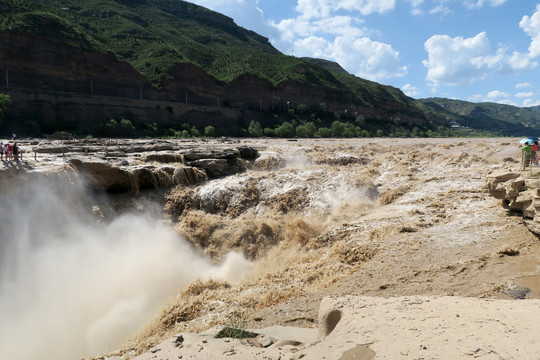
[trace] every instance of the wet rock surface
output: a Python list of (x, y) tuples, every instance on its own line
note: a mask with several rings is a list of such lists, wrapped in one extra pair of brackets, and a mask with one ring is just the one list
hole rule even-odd
[(56, 172), (59, 166), (70, 165), (82, 176), (86, 178), (89, 186), (96, 190), (112, 193), (137, 193), (142, 190), (166, 189), (176, 185), (194, 185), (207, 180), (244, 172), (258, 155), (257, 148), (224, 144), (186, 143), (179, 141), (155, 140), (110, 140), (86, 139), (82, 140), (23, 141), (18, 143), (23, 150), (23, 159), (19, 161), (4, 161), (2, 172), (8, 174), (24, 172), (45, 171)]
[(502, 207), (508, 211), (522, 216), (524, 224), (528, 227), (531, 232), (540, 237), (540, 183), (539, 179), (540, 169), (532, 168), (528, 171), (524, 172), (497, 172), (488, 176), (487, 188), (491, 196), (501, 201)]

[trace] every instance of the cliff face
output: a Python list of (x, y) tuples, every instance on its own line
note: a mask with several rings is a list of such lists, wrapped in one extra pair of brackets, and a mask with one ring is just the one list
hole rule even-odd
[(538, 178), (528, 178), (519, 173), (509, 172), (507, 173), (498, 173), (490, 175), (488, 178), (487, 188), (490, 195), (500, 200), (502, 205), (506, 210), (522, 214), (523, 222), (531, 232), (540, 237), (540, 188), (538, 188), (539, 181)]
[[(48, 176), (54, 181), (61, 182), (68, 176), (74, 175), (85, 179), (86, 184), (91, 190), (112, 194), (128, 193), (135, 195), (142, 190), (156, 190), (198, 184), (207, 180), (244, 172), (258, 156), (258, 149), (249, 146), (222, 144), (211, 147), (189, 145), (184, 143), (159, 140), (85, 140), (46, 141), (30, 143), (24, 141), (19, 143), (25, 150), (23, 161), (4, 161), (0, 168), (0, 185), (6, 187), (15, 180), (22, 186), (25, 181)], [(62, 158), (66, 164), (59, 165), (58, 160)], [(38, 157), (41, 162), (37, 162)]]
[[(0, 90), (13, 98), (13, 105), (10, 109), (11, 118), (17, 122), (34, 119), (41, 124), (44, 131), (58, 122), (69, 122), (73, 128), (90, 128), (93, 123), (112, 118), (134, 118), (141, 122), (172, 123), (184, 122), (197, 126), (234, 126), (238, 124), (240, 111), (271, 111), (284, 112), (301, 104), (317, 106), (323, 102), (335, 112), (349, 111), (375, 115), (375, 109), (363, 107), (351, 92), (322, 86), (311, 86), (287, 79), (274, 86), (270, 82), (250, 74), (243, 74), (228, 84), (218, 81), (198, 66), (188, 63), (180, 63), (173, 67), (158, 90), (128, 63), (120, 60), (113, 53), (102, 53), (69, 45), (28, 33), (3, 30), (0, 34), (0, 68), (4, 70), (0, 76)], [(395, 114), (404, 109), (396, 103), (377, 110), (379, 116), (389, 109)]]
[(127, 63), (118, 60), (113, 53), (106, 54), (85, 50), (62, 43), (56, 42), (27, 33), (8, 31), (0, 32), (0, 63), (2, 68), (8, 71), (8, 84), (5, 78), (1, 80), (0, 84), (12, 88), (24, 88), (73, 92), (85, 94), (99, 93), (105, 95), (129, 97), (135, 97), (141, 86), (148, 87), (148, 81)]

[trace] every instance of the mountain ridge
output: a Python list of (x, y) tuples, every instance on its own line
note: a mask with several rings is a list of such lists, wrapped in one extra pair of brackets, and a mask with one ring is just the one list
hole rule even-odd
[[(32, 93), (71, 92), (93, 96), (101, 95), (174, 102), (175, 114), (159, 109), (147, 109), (148, 116), (110, 109), (121, 107), (105, 101), (102, 111), (96, 107), (88, 108), (88, 114), (74, 113), (66, 107), (67, 98), (42, 107), (45, 120), (31, 120), (45, 132), (54, 130), (56, 123), (74, 123), (66, 130), (92, 132), (91, 124), (105, 121), (109, 118), (127, 118), (143, 128), (153, 121), (163, 129), (170, 127), (179, 130), (178, 122), (200, 127), (202, 114), (220, 112), (230, 120), (230, 127), (245, 129), (252, 120), (274, 128), (289, 120), (301, 124), (318, 120), (317, 126), (329, 126), (336, 120), (353, 124), (360, 115), (362, 126), (372, 134), (379, 128), (386, 134), (409, 134), (415, 126), (422, 132), (448, 127), (451, 119), (423, 101), (412, 99), (396, 88), (360, 78), (348, 73), (337, 63), (321, 59), (299, 58), (282, 54), (270, 44), (267, 38), (236, 25), (231, 18), (185, 1), (171, 0), (102, 1), (60, 0), (1, 0), (0, 5), (0, 31), (4, 44), (0, 44), (0, 62), (6, 73), (4, 92), (13, 92), (17, 89), (30, 89)], [(28, 108), (38, 114), (40, 110), (30, 96), (24, 96), (18, 91), (11, 113), (13, 118), (28, 117)], [(178, 105), (184, 103), (203, 107), (196, 116)], [(517, 122), (505, 125), (503, 131), (524, 131)], [(468, 121), (470, 128), (489, 129), (485, 122)], [(219, 108), (237, 109), (238, 116), (225, 115)], [(306, 105), (311, 117), (303, 117), (296, 109)], [(224, 124), (220, 119), (214, 124), (210, 121), (204, 122), (211, 125)], [(155, 108), (161, 104), (147, 104)]]

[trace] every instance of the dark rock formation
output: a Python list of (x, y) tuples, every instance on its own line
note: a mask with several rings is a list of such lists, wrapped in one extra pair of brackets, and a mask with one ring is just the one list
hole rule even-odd
[(150, 140), (146, 141), (124, 140), (119, 141), (105, 140), (94, 140), (90, 141), (82, 140), (80, 141), (57, 141), (34, 144), (30, 151), (27, 144), (23, 142), (23, 148), (32, 154), (26, 154), (26, 159), (47, 157), (47, 161), (54, 164), (24, 161), (18, 162), (13, 161), (5, 162), (1, 174), (6, 181), (28, 175), (34, 171), (45, 171), (53, 173), (63, 171), (67, 167), (82, 177), (91, 189), (111, 193), (137, 193), (143, 190), (164, 189), (179, 185), (186, 186), (197, 184), (213, 178), (231, 175), (245, 171), (250, 161), (257, 157), (257, 150), (250, 147), (202, 146), (184, 145), (180, 142)]
[[(68, 161), (87, 178), (90, 186), (95, 189), (113, 193), (130, 192), (136, 192), (147, 189), (158, 189), (167, 188), (177, 185), (192, 185), (213, 178), (236, 174), (246, 170), (245, 160), (241, 159), (238, 149), (223, 148), (219, 149), (186, 150), (171, 153), (167, 152), (147, 154), (142, 157), (147, 165), (127, 166), (114, 164), (106, 159), (86, 159), (79, 157)], [(249, 153), (256, 153), (255, 149), (243, 149)], [(192, 161), (185, 161), (188, 159), (195, 159)]]

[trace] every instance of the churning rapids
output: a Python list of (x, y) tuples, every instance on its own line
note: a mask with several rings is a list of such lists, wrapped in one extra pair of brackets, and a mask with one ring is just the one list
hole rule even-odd
[[(128, 196), (98, 194), (88, 190), (79, 174), (64, 170), (62, 176), (38, 176), (22, 182), (2, 182), (0, 218), (0, 359), (72, 359), (116, 351), (110, 358), (130, 358), (178, 331), (199, 331), (240, 318), (248, 327), (281, 324), (315, 327), (318, 304), (323, 296), (334, 294), (385, 296), (416, 294), (508, 298), (507, 291), (526, 277), (534, 279), (540, 274), (540, 250), (536, 240), (515, 217), (508, 217), (498, 203), (485, 192), (485, 176), (496, 170), (517, 170), (520, 153), (515, 139), (372, 139), (330, 140), (244, 140), (238, 141), (258, 148), (259, 157), (249, 163), (245, 172), (186, 186)], [(54, 160), (24, 160), (35, 169), (65, 161), (59, 157)], [(520, 257), (502, 256), (499, 248), (517, 248)], [(202, 147), (213, 147), (212, 141), (194, 143)]]

